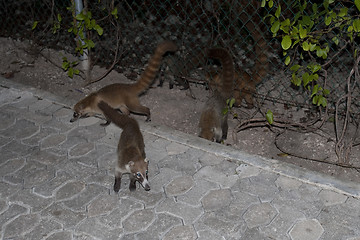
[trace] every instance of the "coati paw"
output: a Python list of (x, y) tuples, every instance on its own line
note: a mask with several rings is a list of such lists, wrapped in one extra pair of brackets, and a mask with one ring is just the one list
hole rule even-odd
[(151, 118), (149, 117), (146, 118), (148, 119), (144, 120), (147, 122), (151, 122)]

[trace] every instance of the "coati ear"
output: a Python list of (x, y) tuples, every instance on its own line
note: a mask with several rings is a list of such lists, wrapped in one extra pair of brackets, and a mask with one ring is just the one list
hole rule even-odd
[(144, 160), (145, 163), (149, 163), (149, 162), (146, 157)]
[(129, 166), (134, 166), (135, 163), (133, 161), (129, 161), (128, 165), (129, 163)]

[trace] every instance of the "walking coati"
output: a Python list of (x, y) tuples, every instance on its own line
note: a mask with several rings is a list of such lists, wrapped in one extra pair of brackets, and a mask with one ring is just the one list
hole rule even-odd
[(216, 76), (222, 80), (221, 88), (214, 88), (212, 94), (207, 101), (201, 115), (199, 124), (200, 132), (199, 136), (208, 140), (213, 141), (220, 142), (227, 138), (228, 126), (227, 119), (228, 117), (226, 112), (224, 115), (224, 110), (227, 106), (226, 100), (232, 97), (233, 90), (234, 72), (234, 66), (232, 58), (229, 52), (223, 48), (214, 48), (207, 50), (207, 57), (220, 60), (222, 67), (222, 72)]
[[(164, 54), (169, 51), (172, 52), (177, 50), (176, 44), (171, 41), (162, 41), (157, 47), (154, 53), (150, 59), (147, 66), (137, 82), (133, 84), (125, 84), (117, 83), (106, 86), (84, 98), (75, 104), (73, 117), (70, 122), (76, 121), (77, 119), (96, 115), (97, 114), (102, 114), (101, 110), (97, 107), (100, 101), (104, 101), (114, 109), (118, 109), (123, 113), (127, 115), (131, 112), (148, 116), (145, 121), (149, 121), (151, 120), (149, 108), (141, 105), (139, 99), (139, 95), (147, 89), (154, 79), (158, 70)], [(107, 125), (111, 122), (107, 122), (101, 125)]]
[(130, 174), (130, 183), (129, 187), (130, 191), (134, 191), (136, 188), (136, 182), (137, 180), (146, 191), (150, 191), (150, 186), (148, 180), (148, 163), (144, 149), (145, 147), (142, 134), (137, 121), (127, 115), (122, 114), (108, 105), (108, 104), (101, 100), (98, 104), (99, 109), (103, 112), (107, 120), (112, 122), (119, 127), (123, 129), (119, 141), (117, 151), (118, 158), (115, 167), (115, 176), (114, 191), (116, 192), (120, 191), (122, 175), (126, 173)]

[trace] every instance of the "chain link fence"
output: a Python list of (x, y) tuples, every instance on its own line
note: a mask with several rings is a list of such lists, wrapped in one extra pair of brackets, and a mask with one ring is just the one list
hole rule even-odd
[[(115, 67), (116, 71), (126, 71), (143, 68), (151, 55), (157, 43), (164, 39), (170, 39), (175, 41), (180, 49), (174, 58), (165, 61), (165, 66), (162, 70), (165, 80), (173, 78), (176, 83), (183, 85), (187, 82), (204, 83), (204, 72), (200, 70), (202, 60), (194, 61), (208, 46), (221, 46), (229, 49), (233, 57), (240, 80), (246, 75), (251, 78), (250, 83), (258, 87), (250, 91), (256, 91), (255, 98), (290, 104), (300, 107), (306, 106), (311, 108), (310, 98), (308, 93), (291, 85), (289, 72), (285, 71), (281, 47), (277, 39), (272, 38), (268, 25), (262, 21), (267, 12), (266, 8), (260, 8), (261, 1), (247, 1), (243, 0), (231, 1), (212, 0), (194, 1), (127, 0), (123, 1), (105, 0), (89, 0), (84, 2), (87, 9), (92, 12), (92, 17), (103, 28), (104, 32), (102, 36), (90, 32), (90, 37), (95, 43), (95, 48), (90, 52), (92, 64), (108, 67), (112, 64), (115, 58), (119, 60)], [(64, 50), (73, 53), (76, 46), (73, 36), (67, 31), (74, 20), (70, 8), (74, 2), (69, 0), (27, 0), (9, 1), (1, 0), (0, 11), (0, 16), (2, 23), (0, 30), (0, 36), (21, 39), (31, 39), (34, 43), (51, 48)], [(333, 108), (336, 101), (346, 93), (346, 79), (353, 65), (353, 58), (351, 49), (346, 49), (337, 56), (327, 70), (327, 85), (330, 91), (329, 105)], [(291, 7), (294, 1), (283, 1), (285, 13), (293, 14)], [(54, 22), (55, 24), (59, 13), (62, 19), (60, 28), (54, 33)], [(353, 112), (359, 112), (359, 101), (354, 101)], [(117, 8), (117, 18), (112, 13), (113, 8)], [(32, 31), (34, 21), (38, 21), (37, 27)], [(356, 92), (353, 99), (359, 99), (359, 92)], [(329, 43), (331, 48), (337, 48), (333, 44)]]

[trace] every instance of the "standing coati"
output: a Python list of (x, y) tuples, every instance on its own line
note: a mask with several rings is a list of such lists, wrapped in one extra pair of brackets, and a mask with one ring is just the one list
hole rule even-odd
[(142, 134), (139, 127), (138, 122), (134, 119), (126, 115), (120, 113), (101, 100), (98, 104), (99, 109), (102, 111), (108, 121), (112, 121), (114, 124), (123, 129), (119, 141), (117, 150), (118, 158), (115, 168), (115, 175), (114, 192), (119, 192), (121, 185), (121, 178), (124, 173), (130, 173), (130, 183), (129, 187), (130, 191), (134, 191), (136, 188), (136, 180), (140, 183), (147, 192), (151, 189), (148, 180), (148, 163), (144, 149), (145, 147)]
[(201, 115), (199, 124), (200, 132), (199, 136), (208, 140), (213, 141), (220, 142), (227, 138), (228, 127), (227, 118), (227, 113), (224, 114), (224, 110), (227, 106), (226, 100), (232, 98), (234, 75), (234, 66), (232, 58), (229, 52), (222, 48), (213, 48), (206, 51), (209, 58), (219, 59), (221, 61), (222, 69), (221, 75), (218, 75), (222, 80), (221, 88), (215, 88), (212, 94), (207, 101)]
[[(101, 110), (97, 107), (100, 101), (104, 101), (113, 108), (118, 109), (123, 113), (129, 115), (130, 112), (146, 115), (147, 117), (146, 121), (150, 121), (150, 109), (141, 105), (138, 96), (148, 88), (154, 79), (158, 70), (164, 54), (169, 51), (177, 51), (177, 46), (171, 41), (162, 41), (157, 47), (152, 57), (151, 57), (145, 70), (141, 75), (139, 80), (133, 84), (123, 84), (119, 83), (108, 85), (93, 93), (79, 101), (74, 107), (74, 112), (73, 117), (69, 122), (73, 122), (80, 118), (92, 116), (98, 114), (102, 114)], [(107, 125), (111, 122), (107, 122), (102, 125)]]

